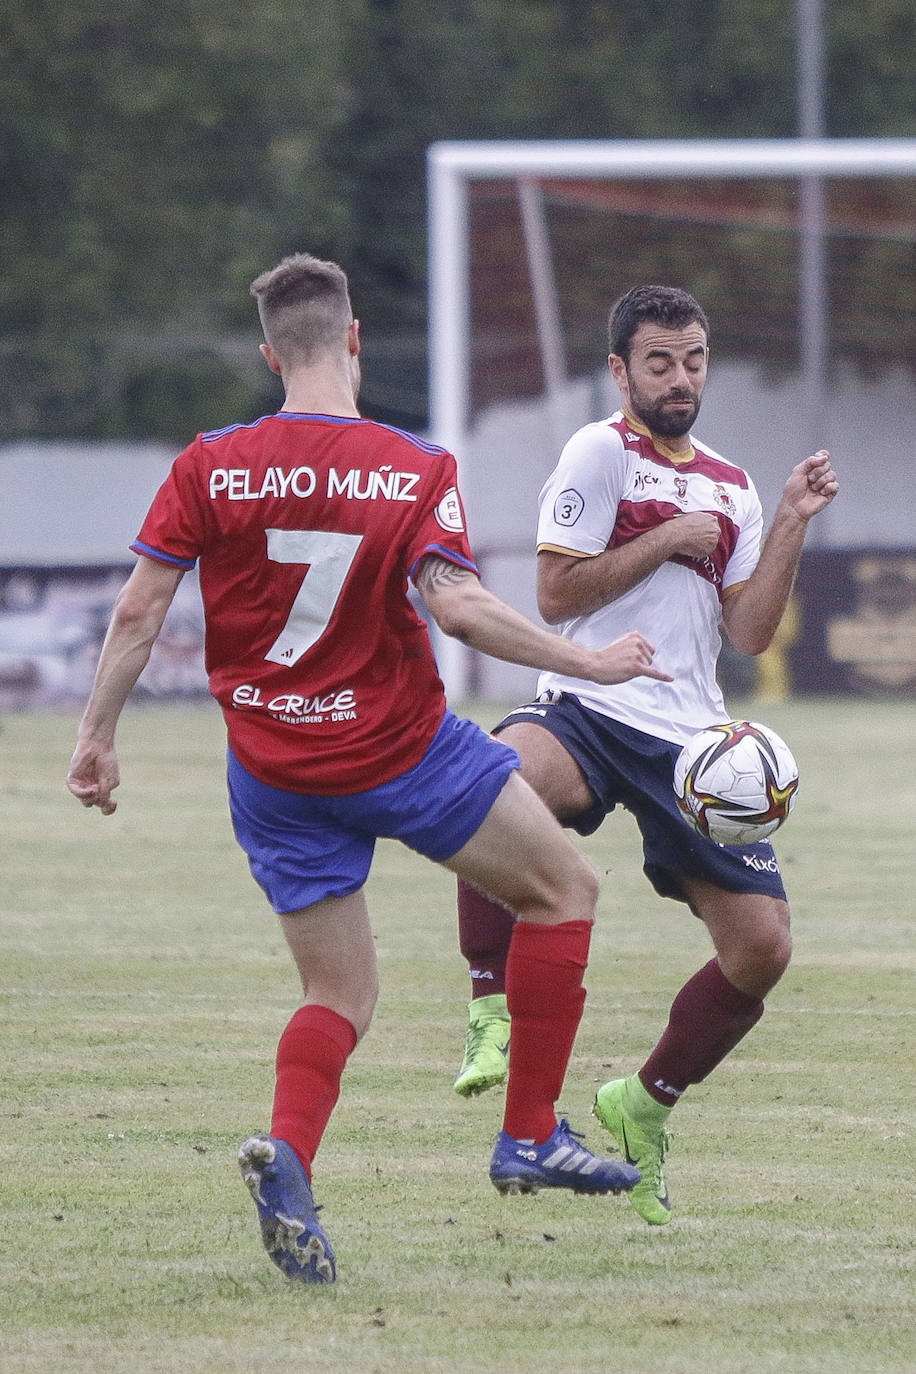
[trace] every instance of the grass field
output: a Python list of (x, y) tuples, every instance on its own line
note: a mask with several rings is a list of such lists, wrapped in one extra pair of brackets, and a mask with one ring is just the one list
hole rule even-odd
[[(129, 710), (122, 723), (120, 811), (111, 819), (82, 811), (63, 787), (76, 722), (61, 716), (8, 715), (0, 733), (3, 881), (0, 903), (3, 1074), (0, 1090), (0, 1370), (46, 1374), (304, 1369), (415, 1374), (529, 1374), (546, 1369), (694, 1374), (776, 1371), (882, 1374), (916, 1370), (914, 1116), (916, 713), (912, 703), (800, 703), (748, 709), (783, 733), (796, 750), (803, 780), (797, 810), (777, 842), (793, 904), (796, 958), (752, 1036), (678, 1107), (668, 1176), (675, 1212), (670, 1227), (650, 1231), (623, 1199), (498, 1197), (485, 1172), (502, 1105), (499, 1092), (466, 1104), (450, 1091), (463, 1041), (467, 987), (456, 941), (452, 879), (393, 844), (380, 845), (369, 890), (383, 981), (375, 1025), (354, 1056), (316, 1167), (316, 1193), (339, 1260), (339, 1284), (326, 1290), (290, 1286), (266, 1259), (234, 1158), (241, 1137), (268, 1124), (275, 1041), (297, 1002), (297, 980), (273, 919), (232, 840), (223, 794), (221, 721), (215, 708)], [(615, 815), (584, 847), (604, 878), (585, 1016), (560, 1106), (596, 1149), (609, 1143), (588, 1112), (596, 1085), (638, 1066), (661, 1030), (673, 992), (708, 955), (705, 933), (678, 904), (658, 900), (641, 877), (633, 822)]]

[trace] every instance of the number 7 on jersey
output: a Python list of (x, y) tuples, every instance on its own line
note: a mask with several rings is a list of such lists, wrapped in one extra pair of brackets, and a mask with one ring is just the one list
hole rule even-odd
[(268, 561), (287, 564), (307, 564), (303, 579), (281, 632), (265, 656), (265, 660), (292, 667), (320, 639), (331, 619), (363, 536), (322, 530), (293, 530), (270, 528), (266, 530)]

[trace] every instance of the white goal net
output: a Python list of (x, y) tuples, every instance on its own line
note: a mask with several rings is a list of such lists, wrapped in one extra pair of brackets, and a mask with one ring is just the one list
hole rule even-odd
[[(752, 472), (769, 514), (790, 465), (821, 444), (833, 449), (849, 495), (832, 509), (816, 537), (829, 547), (912, 547), (916, 539), (916, 486), (910, 478), (916, 418), (916, 139), (854, 140), (440, 143), (428, 153), (430, 388), (431, 437), (457, 453), (473, 542), (488, 586), (535, 615), (533, 550), (537, 492), (570, 432), (618, 403), (605, 369), (607, 309), (630, 285), (652, 281), (682, 286), (700, 299), (711, 321), (712, 365), (697, 436)], [(451, 694), (516, 697), (533, 676), (476, 659), (458, 646), (442, 645), (440, 656)]]

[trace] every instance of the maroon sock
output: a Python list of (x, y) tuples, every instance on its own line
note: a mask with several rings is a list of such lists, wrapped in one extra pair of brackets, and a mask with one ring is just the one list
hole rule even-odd
[(461, 952), (469, 964), (473, 998), (505, 992), (506, 962), (515, 921), (513, 914), (506, 908), (485, 895), (472, 885), (462, 880), (458, 880), (458, 910), (459, 944)]
[(560, 1093), (585, 1001), (583, 979), (588, 957), (591, 923), (579, 920), (551, 926), (518, 920), (513, 933), (507, 968), (507, 996), (512, 1025), (510, 1064), (503, 1129), (513, 1138), (543, 1143), (557, 1126), (554, 1105)]
[(639, 1073), (639, 1077), (647, 1092), (660, 1103), (672, 1106), (688, 1085), (702, 1081), (753, 1027), (763, 1014), (764, 1004), (760, 999), (741, 992), (723, 974), (717, 960), (713, 959), (693, 976), (678, 993), (672, 1005), (667, 1027), (660, 1040)]
[(328, 1121), (339, 1096), (340, 1082), (345, 1064), (357, 1041), (356, 1031), (349, 1021), (329, 1008), (318, 1005), (305, 1005), (295, 1013), (280, 1039), (276, 1061), (276, 1084), (271, 1129), (272, 1136), (287, 1141), (299, 1157), (310, 1179), (313, 1159)]

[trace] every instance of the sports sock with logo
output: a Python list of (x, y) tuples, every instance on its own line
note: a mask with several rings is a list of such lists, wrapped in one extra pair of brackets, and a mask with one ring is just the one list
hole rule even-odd
[(297, 1010), (280, 1038), (276, 1060), (276, 1084), (270, 1135), (287, 1142), (298, 1155), (310, 1179), (312, 1161), (339, 1095), (341, 1076), (347, 1060), (357, 1042), (356, 1030), (348, 1020), (329, 1008), (318, 1005), (306, 1005)]
[(473, 999), (505, 991), (506, 960), (515, 920), (512, 913), (465, 881), (458, 879), (458, 923), (460, 951), (469, 964)]
[(762, 1001), (737, 989), (723, 974), (717, 960), (713, 959), (693, 976), (678, 993), (671, 1007), (668, 1024), (659, 1042), (639, 1072), (639, 1078), (648, 1093), (657, 1101), (667, 1106), (673, 1105), (688, 1085), (702, 1081), (753, 1027), (763, 1014), (764, 1005)]
[(559, 1096), (585, 1002), (584, 975), (587, 964), (591, 930), (590, 922), (578, 920), (550, 926), (521, 920), (515, 923), (507, 964), (506, 991), (512, 1026), (512, 1043), (503, 1130), (513, 1138), (542, 1144), (557, 1126), (554, 1105)]

